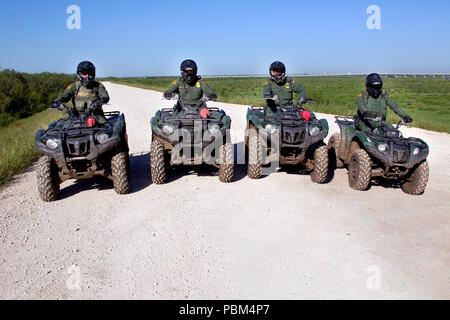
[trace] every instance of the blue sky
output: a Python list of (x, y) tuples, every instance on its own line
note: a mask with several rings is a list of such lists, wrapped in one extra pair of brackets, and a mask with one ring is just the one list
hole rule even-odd
[[(86, 0), (1, 1), (0, 18), (0, 67), (26, 72), (40, 72), (44, 71), (73, 73), (77, 63), (82, 60), (90, 60), (95, 63), (100, 76), (149, 76), (178, 74), (180, 62), (189, 57), (199, 63), (199, 73), (205, 75), (240, 74), (266, 74), (270, 63), (276, 60), (284, 61), (289, 73), (367, 73), (371, 72), (426, 73), (450, 73), (450, 29), (449, 24), (450, 0), (419, 0), (321, 0), (311, 1), (289, 0), (206, 1), (202, 0), (180, 1), (158, 1), (130, 0), (126, 1)], [(67, 8), (70, 4), (81, 7), (81, 30), (70, 30), (66, 28)], [(374, 4), (381, 8), (381, 30), (370, 30), (366, 27), (367, 7)]]

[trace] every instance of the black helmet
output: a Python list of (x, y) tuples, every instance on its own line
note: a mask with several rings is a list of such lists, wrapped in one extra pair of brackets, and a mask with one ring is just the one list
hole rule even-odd
[(383, 81), (380, 75), (376, 73), (372, 73), (367, 76), (366, 81), (366, 87), (369, 94), (371, 96), (376, 99), (382, 94)]
[(197, 64), (192, 60), (188, 59), (188, 60), (183, 61), (180, 67), (181, 74), (185, 82), (189, 84), (193, 84), (198, 80), (197, 77)]
[[(286, 78), (286, 70), (285, 66), (282, 62), (278, 61), (274, 61), (270, 66), (270, 70), (269, 68), (271, 78), (278, 84), (284, 82)], [(274, 75), (273, 72), (276, 71), (277, 71), (281, 73), (280, 75)]]
[(96, 75), (96, 69), (93, 63), (92, 63), (88, 61), (84, 61), (80, 63), (79, 64), (77, 68), (77, 76), (83, 86), (88, 86), (92, 85)]

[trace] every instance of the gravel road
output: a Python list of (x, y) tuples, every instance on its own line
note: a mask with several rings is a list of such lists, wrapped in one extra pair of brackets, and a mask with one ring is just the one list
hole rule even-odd
[[(247, 179), (245, 167), (238, 166), (234, 183), (220, 184), (216, 170), (205, 167), (194, 169), (177, 168), (170, 172), (169, 183), (161, 186), (150, 184), (149, 151), (151, 139), (150, 118), (158, 108), (172, 106), (173, 101), (163, 101), (161, 93), (113, 84), (105, 83), (112, 99), (106, 110), (119, 110), (125, 113), (130, 144), (132, 193), (125, 196), (116, 195), (109, 180), (103, 178), (63, 183), (60, 201), (45, 204), (38, 197), (35, 174), (36, 165), (14, 178), (11, 183), (0, 191), (0, 299), (380, 299), (450, 299), (450, 135), (411, 128), (403, 128), (404, 135), (421, 137), (430, 144), (430, 182), (424, 196), (410, 196), (397, 189), (383, 185), (375, 185), (367, 192), (356, 192), (349, 188), (346, 170), (338, 170), (330, 184), (318, 185), (312, 183), (309, 176), (284, 169), (257, 181)], [(218, 103), (209, 103), (225, 110), (232, 118), (232, 139), (239, 155), (243, 149), (246, 106)], [(332, 115), (319, 115), (327, 118), (330, 124), (330, 135), (338, 130)]]

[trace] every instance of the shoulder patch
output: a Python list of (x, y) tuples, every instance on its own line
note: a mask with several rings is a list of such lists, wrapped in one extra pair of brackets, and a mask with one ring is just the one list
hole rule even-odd
[(177, 80), (175, 80), (170, 84), (173, 85), (177, 84)]
[(197, 82), (196, 86), (198, 87), (196, 88), (200, 88), (201, 87), (200, 82)]
[(361, 96), (362, 98), (362, 93), (360, 93), (356, 96), (360, 98)]
[(207, 83), (206, 80), (201, 81), (205, 84)]
[(268, 85), (269, 83), (270, 82), (266, 81), (265, 80), (264, 85)]
[(71, 89), (72, 88), (72, 84), (68, 85), (68, 86), (65, 90), (67, 91)]
[(386, 95), (390, 98), (392, 98), (392, 95), (390, 94)]
[(295, 79), (291, 82), (296, 83), (296, 80)]

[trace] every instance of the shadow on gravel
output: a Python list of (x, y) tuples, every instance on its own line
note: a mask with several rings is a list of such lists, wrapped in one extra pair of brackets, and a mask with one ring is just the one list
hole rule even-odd
[(130, 173), (131, 193), (135, 193), (140, 191), (148, 187), (152, 184), (151, 180), (150, 167), (150, 153), (149, 152), (145, 153), (138, 153), (130, 155)]
[[(194, 175), (206, 177), (215, 177), (218, 181), (218, 173), (219, 169), (213, 166), (205, 164), (201, 164), (203, 165), (191, 166), (176, 165), (172, 167), (167, 169), (167, 183), (172, 183), (176, 181), (184, 176), (190, 175)], [(238, 147), (235, 143), (234, 148), (235, 165), (234, 172), (234, 180), (230, 183), (234, 183), (241, 180), (246, 177), (247, 173), (246, 165), (242, 165), (238, 164), (237, 157), (237, 153)]]
[(373, 178), (372, 181), (371, 187), (382, 187), (386, 189), (401, 189), (401, 181), (399, 180), (392, 180), (386, 179), (379, 177), (375, 177), (377, 178)]
[[(130, 154), (130, 176), (131, 190), (130, 194), (133, 193), (138, 192), (146, 188), (151, 184), (150, 175), (149, 153), (143, 154)], [(73, 182), (71, 186), (64, 187), (64, 183), (61, 187), (61, 190), (59, 200), (63, 200), (81, 192), (95, 189), (99, 191), (106, 190), (114, 188), (112, 181), (106, 177), (100, 176), (94, 176), (93, 178), (84, 180), (68, 180)]]
[(64, 187), (64, 182), (61, 186), (60, 196), (59, 196), (58, 200), (62, 200), (73, 196), (79, 193), (89, 190), (95, 189), (99, 191), (111, 189), (114, 187), (112, 181), (105, 177), (101, 176), (95, 176), (91, 179), (79, 180), (68, 180), (74, 182), (71, 186)]

